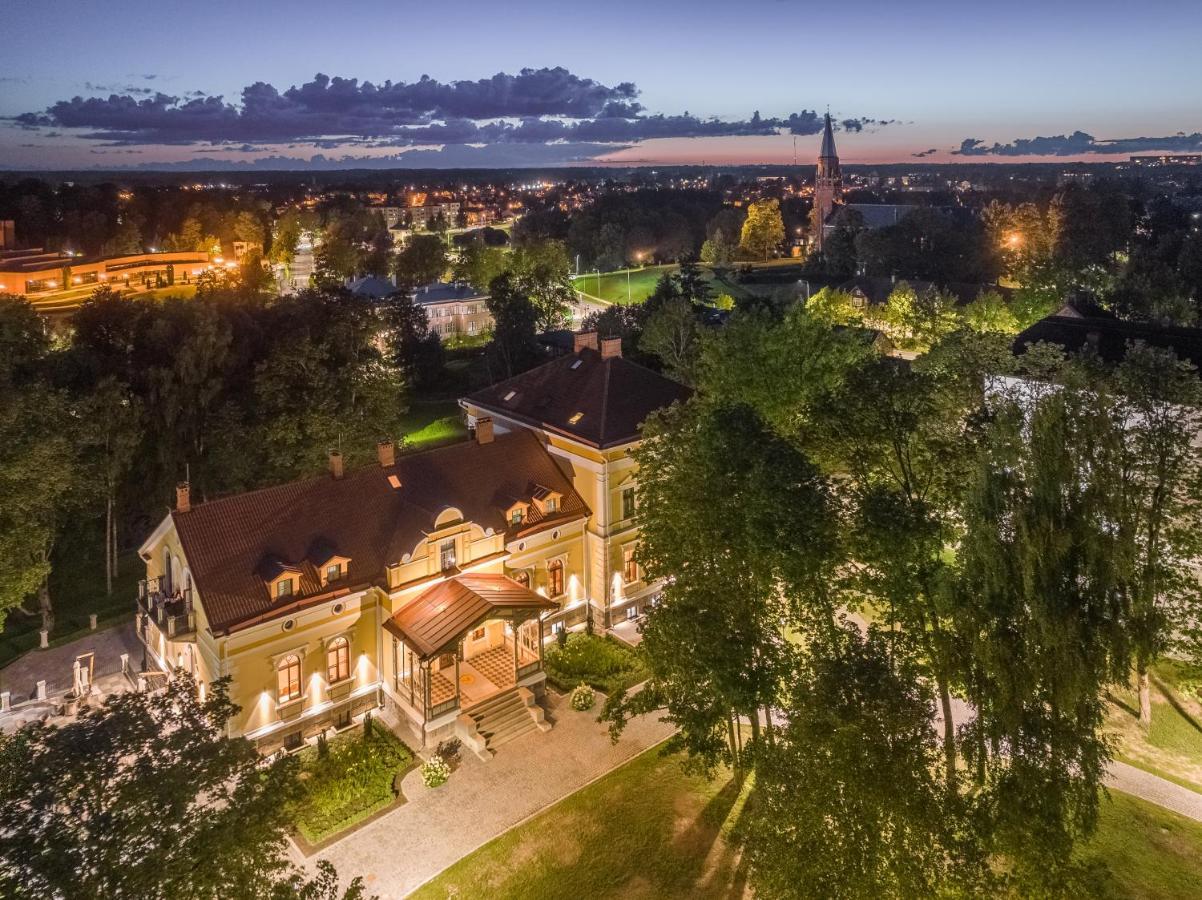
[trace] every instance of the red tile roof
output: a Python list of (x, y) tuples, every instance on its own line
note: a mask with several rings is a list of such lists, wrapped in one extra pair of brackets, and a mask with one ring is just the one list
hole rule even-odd
[(429, 588), (395, 614), (384, 626), (388, 631), (404, 641), (422, 658), (430, 658), (456, 642), (468, 630), (488, 618), (519, 612), (558, 608), (557, 604), (503, 575), (466, 574), (457, 576)]
[[(173, 519), (210, 628), (218, 634), (285, 614), (342, 593), (385, 582), (387, 565), (399, 563), (431, 531), (438, 516), (450, 506), (461, 511), (463, 519), (514, 537), (587, 516), (590, 511), (560, 468), (532, 432), (514, 431), (486, 444), (465, 442), (425, 452), (398, 456), (393, 467), (373, 466), (347, 473), (341, 480), (327, 475), (192, 505), (190, 512), (173, 512)], [(553, 515), (543, 516), (534, 507), (521, 525), (514, 528), (504, 515), (512, 497), (530, 497), (535, 485), (550, 486), (565, 498)], [(268, 571), (280, 572), (283, 565), (299, 568), (299, 583), (293, 596), (278, 599), (270, 595), (264, 578)], [(330, 553), (351, 559), (342, 580), (322, 587), (315, 552), (324, 559)], [(392, 477), (400, 480), (400, 489), (390, 486)]]
[(468, 403), (526, 424), (561, 434), (597, 448), (608, 448), (638, 440), (641, 423), (653, 412), (690, 396), (689, 388), (620, 356), (604, 358), (596, 350), (585, 349), (554, 360), (466, 397)]

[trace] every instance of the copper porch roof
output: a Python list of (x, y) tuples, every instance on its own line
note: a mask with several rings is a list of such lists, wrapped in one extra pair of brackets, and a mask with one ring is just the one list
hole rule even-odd
[(521, 611), (554, 610), (558, 605), (506, 576), (495, 574), (461, 574), (427, 589), (384, 623), (384, 628), (402, 640), (423, 659), (431, 657), (457, 642), (469, 630), (487, 619)]
[[(497, 436), (492, 443), (465, 442), (425, 452), (399, 455), (393, 467), (368, 466), (336, 479), (329, 474), (196, 504), (187, 512), (173, 512), (173, 520), (211, 631), (221, 634), (282, 615), (332, 596), (385, 582), (387, 566), (399, 563), (432, 530), (439, 515), (450, 506), (459, 510), (464, 520), (506, 534), (508, 539), (587, 516), (590, 511), (565, 474), (531, 431), (520, 430)], [(504, 516), (514, 496), (530, 498), (535, 485), (550, 486), (564, 497), (557, 510), (543, 515), (534, 507), (518, 526)], [(278, 599), (270, 594), (264, 575), (285, 566), (300, 573), (293, 596)], [(349, 559), (343, 579), (323, 587), (317, 567), (332, 554)], [(394, 475), (401, 482), (398, 489), (389, 484)]]

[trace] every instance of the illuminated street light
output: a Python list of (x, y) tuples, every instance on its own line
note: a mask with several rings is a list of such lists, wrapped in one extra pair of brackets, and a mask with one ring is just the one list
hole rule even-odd
[(1007, 246), (1012, 249), (1016, 249), (1022, 244), (1023, 240), (1022, 234), (1018, 232), (1012, 232), (1006, 236), (1005, 241)]

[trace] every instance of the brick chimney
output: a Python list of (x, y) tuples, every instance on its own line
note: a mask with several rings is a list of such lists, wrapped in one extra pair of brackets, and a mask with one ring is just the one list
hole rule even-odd
[(601, 345), (600, 352), (602, 359), (621, 357), (622, 353), (621, 346), (622, 340), (619, 336), (601, 339)]
[(389, 439), (379, 441), (377, 448), (380, 465), (386, 469), (395, 465), (395, 448), (393, 442)]
[(594, 350), (598, 350), (598, 333), (594, 331), (574, 333), (573, 353), (577, 353), (586, 348)]
[(190, 497), (190, 486), (189, 482), (185, 481), (177, 484), (176, 489), (176, 511), (183, 513), (189, 512), (191, 508)]
[(482, 445), (492, 443), (494, 439), (494, 426), (492, 418), (487, 416), (477, 417), (475, 428), (476, 439), (478, 444)]
[(344, 473), (343, 458), (339, 450), (331, 450), (329, 454), (329, 465), (330, 471), (334, 479), (341, 479)]

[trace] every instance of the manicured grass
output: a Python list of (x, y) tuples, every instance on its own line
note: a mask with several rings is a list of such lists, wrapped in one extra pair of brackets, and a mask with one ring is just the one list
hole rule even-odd
[(405, 447), (412, 450), (423, 450), (460, 440), (467, 436), (467, 430), (462, 418), (462, 412), (455, 400), (441, 400), (437, 401), (414, 401), (402, 421)]
[[(533, 900), (566, 897), (725, 898), (751, 895), (732, 835), (748, 796), (750, 781), (741, 789), (726, 772), (711, 780), (684, 773), (679, 756), (665, 756), (654, 748), (463, 859), (412, 895), (423, 900), (481, 897)], [(1078, 851), (1078, 859), (1092, 870), (1089, 896), (1111, 900), (1180, 900), (1197, 897), (1202, 878), (1202, 825), (1121, 793), (1111, 791), (1111, 799), (1103, 802), (1098, 833)]]
[(369, 737), (362, 726), (355, 727), (329, 741), (327, 754), (322, 756), (316, 747), (307, 747), (299, 753), (301, 769), (300, 777), (304, 795), (293, 809), (292, 816), (299, 834), (311, 844), (316, 844), (354, 825), (394, 802), (398, 798), (393, 789), (396, 777), (413, 763), (413, 755), (405, 745), (384, 726), (373, 720)]
[[(125, 620), (132, 620), (136, 606), (137, 582), (145, 576), (145, 565), (133, 550), (123, 554), (118, 559), (118, 573), (114, 578), (112, 595), (106, 595), (102, 539), (99, 528), (84, 522), (78, 529), (68, 530), (59, 541), (53, 556), (53, 567), (50, 579), (50, 595), (55, 614), (55, 625), (49, 637), (52, 646), (57, 646), (83, 636), (90, 631), (89, 614), (96, 613), (99, 628), (104, 628)], [(0, 669), (39, 645), (40, 615), (28, 616), (10, 609), (0, 633)], [(37, 610), (37, 597), (30, 597), (25, 606)]]
[(1152, 719), (1150, 728), (1146, 731), (1138, 724), (1138, 697), (1131, 689), (1113, 691), (1107, 723), (1108, 731), (1116, 742), (1116, 757), (1129, 764), (1196, 791), (1202, 792), (1202, 704), (1178, 690), (1182, 682), (1197, 681), (1198, 668), (1171, 661), (1161, 661), (1153, 667), (1151, 687), (1152, 701)]
[(1112, 790), (1110, 802), (1103, 800), (1098, 832), (1080, 851), (1079, 859), (1098, 870), (1097, 887), (1094, 896), (1116, 900), (1183, 900), (1200, 897), (1202, 882), (1202, 823), (1198, 823), (1128, 795)]
[[(615, 304), (640, 303), (650, 295), (662, 275), (675, 273), (680, 267), (676, 265), (662, 265), (630, 270), (630, 289), (628, 302), (626, 270), (596, 274), (585, 274), (573, 280), (574, 287), (591, 298)], [(718, 277), (712, 269), (702, 266), (701, 275), (708, 281), (711, 301), (725, 294), (736, 300), (745, 299), (757, 294), (767, 296), (774, 288), (773, 284), (739, 283), (735, 267), (728, 267), (722, 271), (724, 276)], [(755, 270), (777, 268), (781, 265), (797, 265), (793, 259), (751, 264)]]
[(727, 772), (712, 780), (684, 773), (678, 756), (665, 756), (653, 748), (548, 810), (469, 855), (411, 896), (428, 900), (443, 900), (448, 897), (535, 900), (570, 897), (591, 898), (729, 898), (745, 895), (744, 876), (728, 837), (743, 808), (745, 795)]
[(629, 273), (629, 300), (628, 302), (627, 270), (589, 275), (585, 274), (574, 280), (574, 288), (590, 296), (612, 304), (641, 303), (651, 294), (662, 275), (673, 273), (679, 268), (674, 265), (666, 265), (632, 269)]
[(591, 635), (582, 632), (570, 634), (564, 647), (554, 642), (547, 647), (544, 654), (544, 665), (548, 680), (557, 690), (567, 692), (583, 682), (609, 695), (645, 680), (648, 674), (639, 651), (610, 636)]

